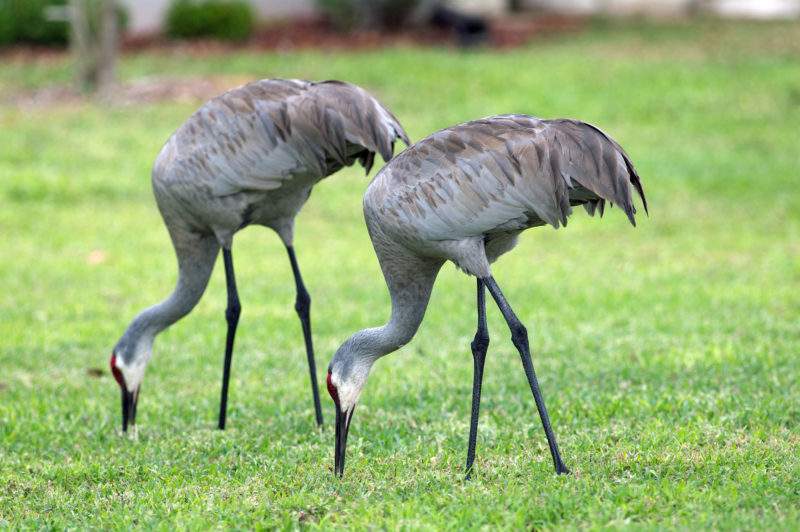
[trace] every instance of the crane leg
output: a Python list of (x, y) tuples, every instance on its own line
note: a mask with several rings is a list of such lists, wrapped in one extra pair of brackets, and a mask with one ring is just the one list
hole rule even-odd
[(225, 429), (229, 383), (234, 341), (236, 331), (241, 311), (241, 307), (237, 290), (234, 272), (231, 250), (223, 248), (223, 257), (226, 277), (227, 295), (227, 306), (225, 315), (228, 326), (226, 341), (221, 397), (219, 415), (218, 427), (221, 431)]
[(512, 341), (520, 354), (525, 372), (546, 434), (556, 473), (561, 474), (568, 474), (569, 472), (562, 460), (550, 422), (549, 417), (534, 370), (530, 354), (527, 330), (517, 317), (492, 276), (482, 279), (503, 315), (512, 333)]
[(466, 480), (470, 478), (475, 457), (476, 443), (479, 414), (482, 382), (485, 359), (489, 343), (488, 327), (486, 322), (485, 299), (485, 285), (481, 279), (477, 279), (477, 330), (471, 345), (474, 364), (474, 374), (472, 396), (472, 404), (469, 436), (466, 469)]
[(304, 284), (296, 258), (293, 246), (286, 246), (295, 280), (296, 288), (296, 296), (295, 309), (300, 319), (304, 338), (309, 368), (315, 412), (316, 421), (319, 427), (323, 424), (323, 419), (318, 388), (316, 369), (310, 319), (310, 308), (311, 300)]

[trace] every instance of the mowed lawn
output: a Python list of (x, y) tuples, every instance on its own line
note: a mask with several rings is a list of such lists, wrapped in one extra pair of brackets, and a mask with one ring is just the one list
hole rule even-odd
[[(265, 77), (339, 78), (362, 84), (394, 111), (414, 139), (456, 122), (503, 112), (576, 117), (601, 125), (625, 147), (641, 174), (652, 212), (633, 229), (617, 207), (594, 219), (579, 208), (564, 231), (540, 228), (525, 233), (518, 248), (494, 266), (495, 276), (531, 333), (534, 361), (570, 475), (557, 478), (518, 356), (497, 308), (489, 306), (490, 337), (474, 478), (463, 481), (472, 376), (471, 340), (475, 327), (474, 282), (448, 264), (439, 276), (425, 321), (413, 342), (376, 364), (352, 423), (345, 478), (333, 478), (333, 405), (324, 390), (325, 428), (316, 429), (290, 267), (277, 235), (259, 227), (237, 234), (234, 251), (243, 310), (234, 358), (228, 431), (215, 430), (225, 330), (224, 270), (218, 265), (207, 293), (193, 313), (157, 338), (139, 404), (139, 440), (119, 436), (119, 390), (106, 368), (111, 349), (135, 313), (169, 294), (175, 280), (175, 257), (150, 193), (150, 165), (165, 139), (200, 103), (186, 100), (126, 106), (90, 102), (0, 107), (0, 528), (340, 527), (425, 529), (639, 527), (800, 528), (800, 29), (800, 24), (697, 23), (672, 26), (598, 27), (504, 52), (397, 47), (383, 50), (192, 55), (147, 52), (124, 57), (123, 78), (224, 76), (233, 83)], [(296, 248), (310, 293), (320, 381), (335, 349), (353, 332), (388, 318), (389, 298), (363, 223), (360, 200), (369, 178), (349, 168), (319, 185), (298, 220)], [(0, 59), (0, 93), (8, 97), (69, 79), (68, 62), (60, 57), (30, 61)]]

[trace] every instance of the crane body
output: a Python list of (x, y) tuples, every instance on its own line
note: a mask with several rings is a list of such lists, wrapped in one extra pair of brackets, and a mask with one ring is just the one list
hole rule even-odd
[(336, 407), (335, 473), (343, 474), (347, 436), (353, 412), (374, 361), (411, 341), (423, 319), (435, 279), (444, 262), (451, 261), (464, 272), (477, 278), (477, 331), (471, 344), (474, 366), (472, 409), (468, 446), (467, 475), (471, 472), (474, 459), (484, 362), (489, 344), (484, 292), (488, 290), (510, 328), (513, 343), (519, 353), (546, 435), (557, 473), (566, 472), (533, 367), (526, 330), (492, 276), (490, 264), (515, 247), (521, 231), (548, 224), (556, 228), (567, 224), (573, 206), (583, 205), (590, 214), (603, 213), (606, 201), (618, 205), (635, 226), (634, 190), (648, 209), (639, 177), (626, 153), (616, 142), (594, 126), (574, 120), (543, 120), (523, 115), (503, 115), (470, 122), (439, 131), (411, 146), (392, 160), (375, 176), (364, 196), (365, 221), (391, 297), (392, 307), (389, 321), (385, 325), (358, 331), (340, 346), (329, 366), (327, 385)]
[(250, 225), (262, 225), (275, 230), (285, 245), (295, 279), (297, 294), (295, 306), (304, 334), (317, 422), (323, 423), (318, 394), (310, 319), (310, 298), (304, 284), (293, 245), (295, 218), (318, 181), (358, 161), (369, 174), (376, 152), (386, 161), (392, 158), (395, 140), (409, 141), (397, 119), (371, 95), (356, 85), (335, 81), (317, 83), (298, 80), (260, 80), (232, 90), (204, 104), (166, 141), (153, 166), (152, 183), (156, 202), (170, 236), (178, 262), (178, 282), (169, 298), (141, 312), (131, 323), (112, 352), (111, 369), (122, 390), (123, 431), (134, 424), (139, 389), (155, 336), (190, 312), (204, 292), (220, 249), (223, 253), (228, 297), (226, 312), (227, 332), (218, 428), (225, 428), (229, 379), (234, 341), (241, 309), (231, 253), (234, 233)]

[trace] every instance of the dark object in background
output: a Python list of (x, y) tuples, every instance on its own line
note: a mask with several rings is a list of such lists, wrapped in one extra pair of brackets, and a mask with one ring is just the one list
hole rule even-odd
[(453, 31), (460, 46), (467, 47), (479, 45), (484, 43), (488, 40), (489, 34), (489, 29), (487, 21), (482, 17), (463, 13), (439, 3), (433, 10), (431, 16), (431, 24), (439, 28)]
[(316, 0), (317, 6), (335, 28), (341, 31), (351, 31), (357, 29), (374, 29), (388, 31), (395, 31), (400, 29), (408, 23), (420, 3), (420, 0)]
[(250, 4), (242, 0), (174, 0), (169, 8), (166, 19), (166, 32), (169, 37), (181, 39), (202, 38), (213, 38), (231, 41), (242, 41), (247, 39), (251, 36), (255, 23), (255, 14)]

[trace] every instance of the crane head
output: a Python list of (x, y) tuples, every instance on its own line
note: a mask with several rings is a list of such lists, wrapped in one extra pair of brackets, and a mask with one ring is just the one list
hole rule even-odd
[(327, 388), (335, 406), (335, 444), (334, 471), (337, 476), (342, 477), (344, 470), (347, 438), (349, 431), (350, 422), (355, 408), (355, 403), (348, 409), (343, 409), (342, 404), (337, 386), (333, 382), (332, 372), (329, 370), (327, 377)]
[(122, 429), (123, 433), (127, 433), (129, 424), (131, 426), (135, 435), (136, 408), (138, 401), (141, 378), (137, 378), (136, 373), (130, 371), (123, 362), (121, 358), (117, 357), (116, 353), (112, 352), (110, 360), (110, 366), (111, 372), (120, 387), (121, 393), (122, 419)]
[(338, 350), (329, 367), (327, 378), (327, 388), (335, 406), (335, 465), (334, 470), (336, 475), (341, 477), (344, 471), (346, 447), (351, 420), (358, 400), (374, 361), (374, 357), (364, 355), (357, 346), (355, 341), (351, 338)]

